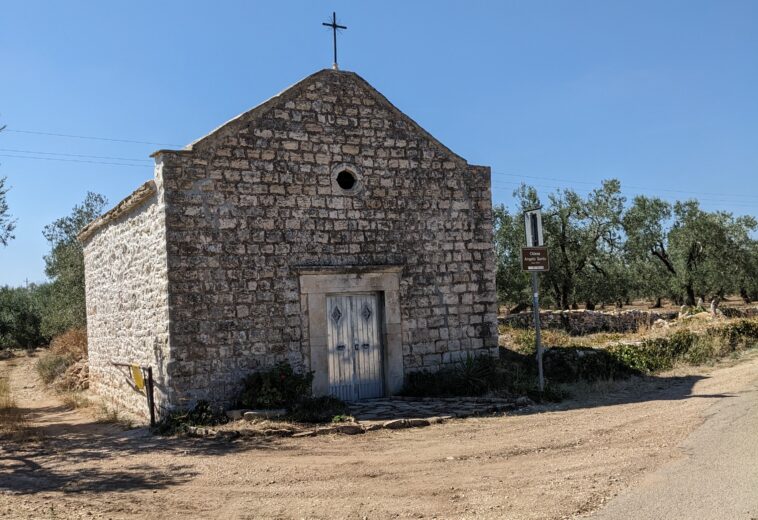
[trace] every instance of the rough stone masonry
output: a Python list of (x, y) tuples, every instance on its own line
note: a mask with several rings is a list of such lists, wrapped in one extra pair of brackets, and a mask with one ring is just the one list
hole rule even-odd
[[(489, 168), (469, 165), (408, 118), (355, 73), (323, 69), (181, 150), (156, 151), (155, 178), (80, 232), (85, 258), (91, 384), (94, 390), (136, 413), (146, 414), (145, 398), (132, 388), (129, 372), (117, 363), (153, 366), (159, 412), (191, 406), (202, 398), (223, 406), (232, 402), (244, 375), (286, 359), (299, 370), (325, 371), (320, 347), (325, 311), (311, 291), (348, 290), (352, 287), (384, 291), (387, 394), (398, 392), (404, 374), (419, 370), (435, 370), (473, 353), (492, 354), (497, 351), (497, 318)], [(324, 393), (326, 387), (313, 384), (316, 393)], [(326, 381), (326, 374), (316, 374), (316, 381)]]

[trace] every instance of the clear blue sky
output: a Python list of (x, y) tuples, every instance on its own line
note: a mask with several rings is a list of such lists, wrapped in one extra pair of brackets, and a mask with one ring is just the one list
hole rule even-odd
[[(102, 193), (114, 204), (153, 175), (149, 153), (163, 146), (45, 136), (12, 131), (22, 130), (184, 145), (318, 69), (331, 66), (331, 34), (321, 25), (336, 9), (339, 20), (350, 28), (339, 37), (341, 68), (358, 72), (406, 113), (471, 163), (492, 166), (495, 202), (512, 203), (511, 193), (521, 179), (545, 192), (556, 186), (571, 186), (583, 192), (604, 178), (620, 178), (628, 196), (641, 192), (671, 199), (689, 196), (672, 190), (691, 191), (707, 209), (728, 209), (742, 215), (758, 213), (758, 1), (606, 1), (320, 1), (108, 2), (4, 0), (0, 17), (0, 121), (9, 127), (0, 136), (0, 175), (9, 177), (9, 204), (18, 221), (17, 239), (0, 251), (0, 285), (44, 280), (42, 256), (48, 248), (40, 232), (44, 225), (65, 214), (90, 191)], [(124, 166), (6, 156), (78, 158), (29, 152), (75, 154), (139, 160), (77, 159), (128, 164)]]

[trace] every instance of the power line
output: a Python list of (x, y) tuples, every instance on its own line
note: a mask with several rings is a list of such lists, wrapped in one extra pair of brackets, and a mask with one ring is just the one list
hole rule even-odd
[(144, 165), (121, 163), (75, 159), (71, 159), (47, 157), (24, 156), (11, 154), (0, 154), (0, 157), (6, 157), (26, 159), (31, 159), (53, 161), (73, 162), (82, 163), (124, 166), (136, 168), (148, 168), (150, 165)]
[(47, 152), (30, 150), (8, 149), (4, 149), (0, 148), (0, 151), (5, 152), (35, 154), (60, 156), (101, 159), (112, 160), (129, 161), (146, 162), (153, 163), (153, 161), (149, 159), (139, 158), (131, 158), (107, 156), (89, 155), (54, 152)]
[[(598, 182), (575, 180), (540, 176), (526, 175), (493, 171), (492, 174), (511, 177), (544, 180), (568, 183), (569, 184), (581, 184), (597, 186)], [(684, 190), (667, 189), (661, 188), (657, 188), (653, 191), (659, 192), (661, 191), (666, 192), (699, 195), (732, 197), (743, 198), (758, 199), (757, 195), (716, 193), (712, 192), (708, 193)], [(622, 187), (651, 191), (646, 187), (624, 184), (622, 181)]]
[[(696, 200), (704, 203), (721, 205), (731, 207), (750, 208), (755, 209), (758, 205), (758, 201), (718, 199), (705, 197), (697, 197)], [(494, 189), (510, 190), (522, 184), (514, 181), (497, 181), (492, 183)], [(622, 194), (643, 195), (658, 195), (653, 191), (640, 191), (636, 190), (628, 191), (622, 186)], [(559, 190), (564, 189), (568, 186), (560, 186), (540, 184), (531, 184), (532, 187), (550, 190)]]
[(3, 131), (8, 132), (50, 136), (70, 138), (118, 142), (137, 144), (146, 144), (162, 146), (181, 147), (185, 146), (173, 143), (152, 142), (128, 139), (110, 138), (90, 136), (85, 136), (57, 133), (36, 131), (24, 130), (19, 130), (7, 128)]

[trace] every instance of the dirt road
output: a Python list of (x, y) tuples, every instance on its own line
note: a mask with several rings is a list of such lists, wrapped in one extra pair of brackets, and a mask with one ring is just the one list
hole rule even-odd
[(748, 387), (718, 402), (708, 409), (705, 423), (682, 443), (685, 456), (646, 475), (640, 484), (628, 489), (592, 518), (599, 520), (619, 520), (631, 518), (638, 520), (654, 520), (669, 518), (685, 520), (758, 519), (758, 444), (756, 440), (758, 429), (758, 378)]
[(0, 518), (132, 518), (137, 514), (161, 519), (202, 518), (567, 518), (591, 512), (654, 469), (687, 455), (679, 446), (700, 423), (710, 406), (758, 382), (758, 357), (754, 355), (735, 364), (695, 374), (680, 373), (624, 386), (593, 400), (574, 401), (510, 416), (460, 420), (421, 429), (370, 432), (365, 435), (227, 442), (149, 437), (143, 430), (120, 432), (113, 427), (95, 424), (82, 412), (67, 412), (44, 392), (31, 367), (33, 359), (22, 358), (0, 363), (0, 370), (9, 370), (18, 403), (29, 410), (31, 425), (43, 433), (43, 441), (0, 445)]

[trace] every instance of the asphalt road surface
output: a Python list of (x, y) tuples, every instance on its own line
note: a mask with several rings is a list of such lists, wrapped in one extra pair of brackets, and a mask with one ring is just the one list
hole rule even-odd
[(668, 464), (645, 476), (639, 484), (628, 489), (591, 517), (597, 520), (632, 519), (638, 520), (681, 519), (705, 520), (758, 519), (758, 380), (754, 380), (747, 389), (719, 400), (708, 411), (705, 422), (689, 436), (682, 446), (686, 456)]

